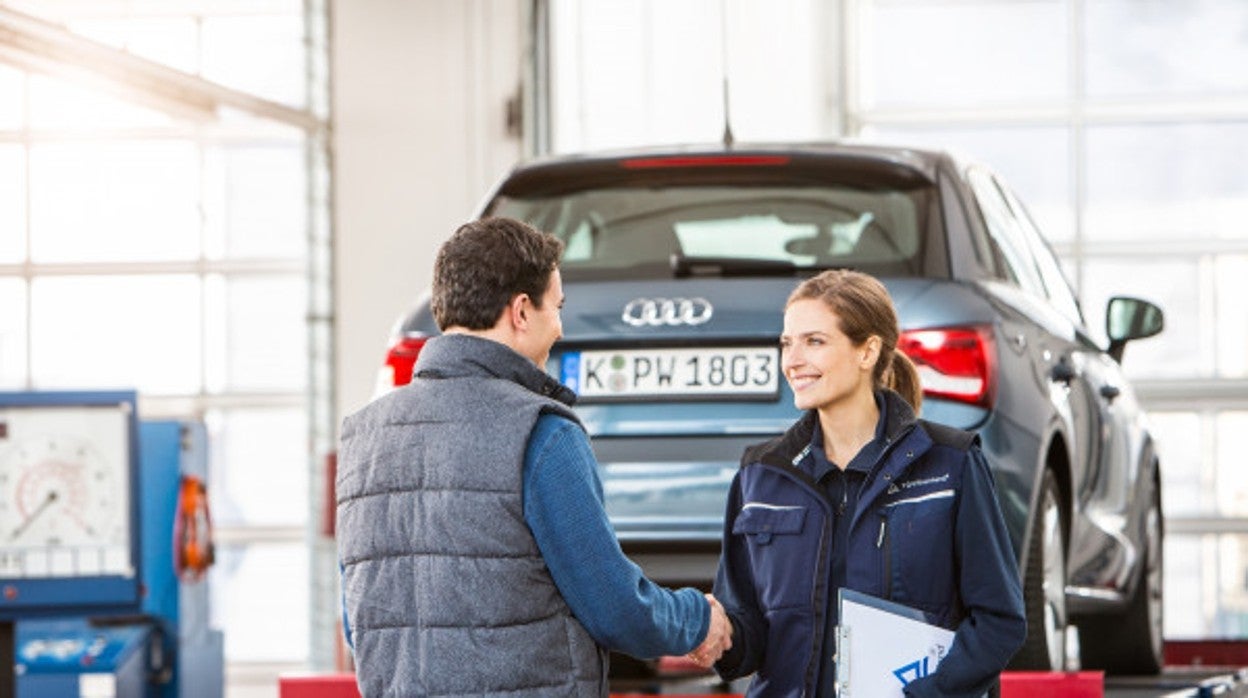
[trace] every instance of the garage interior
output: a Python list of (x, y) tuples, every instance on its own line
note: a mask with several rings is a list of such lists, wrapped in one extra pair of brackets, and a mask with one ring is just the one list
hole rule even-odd
[(853, 139), (956, 149), (993, 165), (1026, 199), (1076, 291), (1090, 327), (1103, 327), (1106, 302), (1113, 295), (1139, 296), (1164, 307), (1168, 324), (1161, 338), (1129, 347), (1124, 364), (1160, 442), (1165, 517), (1165, 637), (1174, 640), (1248, 640), (1248, 477), (1232, 439), (1248, 430), (1248, 167), (1248, 5), (1237, 0), (680, 0), (1, 0), (0, 5), (0, 391), (135, 389), (142, 417), (204, 423), (217, 558), (207, 577), (212, 625), (224, 632), (224, 694), (239, 698), (278, 696), (279, 675), (344, 669), (337, 564), (326, 490), (339, 421), (372, 399), (391, 325), (429, 285), (433, 253), (514, 163), (538, 156), (656, 144), (719, 142), (728, 122), (737, 143)]

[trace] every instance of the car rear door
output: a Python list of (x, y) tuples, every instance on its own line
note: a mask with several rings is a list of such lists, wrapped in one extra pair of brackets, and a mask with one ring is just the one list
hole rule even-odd
[[(967, 181), (974, 192), (989, 236), (1007, 280), (985, 284), (995, 297), (1025, 318), (1006, 339), (1011, 349), (1026, 356), (1030, 363), (1031, 381), (1012, 380), (1014, 393), (1028, 391), (1027, 382), (1041, 397), (1003, 395), (1002, 408), (1018, 410), (1009, 416), (1041, 438), (1037, 467), (1049, 464), (1049, 449), (1056, 448), (1052, 433), (1055, 427), (1065, 441), (1070, 459), (1069, 470), (1070, 498), (1061, 505), (1071, 521), (1070, 539), (1077, 539), (1085, 527), (1081, 520), (1084, 504), (1104, 469), (1104, 428), (1108, 415), (1097, 397), (1097, 364), (1091, 345), (1082, 338), (1079, 311), (1048, 248), (1029, 225), (1024, 226), (1025, 212), (996, 176), (984, 168), (974, 166), (967, 171)], [(1048, 402), (1048, 408), (1043, 414), (1036, 411)]]
[(1139, 557), (1129, 536), (1133, 498), (1140, 470), (1134, 454), (1140, 449), (1139, 405), (1120, 367), (1087, 332), (1078, 304), (1053, 254), (1023, 206), (1004, 185), (998, 182), (1015, 215), (1021, 234), (1030, 248), (1051, 305), (1071, 321), (1074, 339), (1063, 346), (1064, 352), (1059, 358), (1067, 363), (1056, 367), (1052, 378), (1068, 387), (1072, 419), (1076, 420), (1076, 456), (1085, 466), (1072, 494), (1079, 516), (1072, 518), (1071, 548), (1068, 560), (1069, 586), (1087, 589), (1120, 588), (1130, 577), (1130, 566)]

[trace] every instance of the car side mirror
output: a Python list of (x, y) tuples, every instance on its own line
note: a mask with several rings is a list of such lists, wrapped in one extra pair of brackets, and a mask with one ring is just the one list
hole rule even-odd
[(1150, 337), (1159, 334), (1164, 329), (1164, 314), (1160, 307), (1150, 302), (1141, 299), (1128, 297), (1112, 297), (1108, 302), (1106, 314), (1106, 333), (1110, 341), (1108, 352), (1116, 361), (1121, 362), (1124, 349), (1127, 341)]

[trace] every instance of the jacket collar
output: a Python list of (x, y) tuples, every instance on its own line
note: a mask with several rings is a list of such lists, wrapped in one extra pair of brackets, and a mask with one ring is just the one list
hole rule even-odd
[[(884, 493), (921, 456), (934, 444), (924, 428), (916, 428), (918, 421), (913, 409), (900, 395), (889, 389), (882, 389), (884, 406), (887, 411), (884, 450), (882, 457), (868, 475), (859, 499), (859, 505), (851, 523), (851, 529), (873, 501)], [(817, 414), (813, 410), (807, 412), (781, 437), (747, 450), (743, 464), (761, 463), (786, 470), (818, 491), (822, 491), (811, 477), (798, 465), (808, 454), (814, 430), (818, 424)]]
[[(749, 451), (746, 462), (757, 462), (784, 467), (793, 467), (806, 456), (819, 421), (815, 410), (809, 410), (780, 437)], [(898, 393), (883, 387), (877, 394), (881, 395), (885, 413), (885, 431), (883, 435), (886, 450), (915, 428), (917, 418), (912, 407)]]
[(447, 334), (431, 338), (421, 350), (414, 368), (414, 377), (428, 379), (475, 377), (491, 377), (514, 382), (530, 391), (572, 407), (576, 399), (575, 393), (538, 367), (531, 361), (504, 344), (489, 339), (467, 334)]
[(920, 457), (932, 447), (933, 441), (925, 429), (917, 428), (918, 420), (911, 406), (898, 394), (890, 390), (885, 390), (885, 402), (889, 411), (888, 434), (886, 439), (884, 455), (868, 477), (860, 496), (858, 508), (851, 522), (851, 529), (870, 507), (874, 500), (887, 492)]
[(917, 421), (917, 417), (911, 405), (897, 393), (890, 389), (886, 388), (879, 390), (883, 397), (884, 408), (887, 414), (884, 435), (887, 443), (891, 444), (897, 441), (913, 429)]

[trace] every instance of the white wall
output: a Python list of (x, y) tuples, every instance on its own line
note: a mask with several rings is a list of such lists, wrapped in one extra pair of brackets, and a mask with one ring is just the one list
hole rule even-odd
[(333, 0), (331, 7), (333, 92), (332, 100), (336, 277), (336, 402), (340, 417), (368, 402), (392, 324), (430, 283), (433, 256), (441, 242), (473, 213), (488, 188), (521, 156), (521, 140), (506, 133), (505, 103), (520, 87), (527, 31), (523, 25), (523, 0)]

